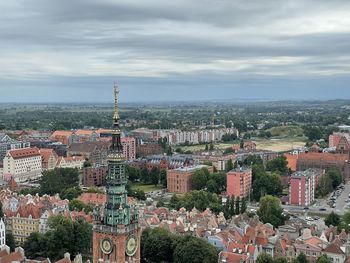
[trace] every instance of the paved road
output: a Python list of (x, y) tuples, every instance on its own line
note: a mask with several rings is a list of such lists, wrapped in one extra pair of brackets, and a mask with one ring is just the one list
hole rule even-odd
[(348, 210), (349, 209), (345, 207), (346, 203), (345, 201), (348, 199), (350, 192), (350, 183), (346, 184), (344, 189), (341, 194), (337, 199), (336, 203), (335, 204), (336, 206), (335, 211), (338, 213), (342, 213), (340, 214), (346, 213), (344, 212)]

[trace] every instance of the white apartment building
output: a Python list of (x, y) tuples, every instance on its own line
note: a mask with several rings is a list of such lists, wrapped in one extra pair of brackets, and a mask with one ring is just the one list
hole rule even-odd
[(6, 245), (6, 237), (5, 224), (2, 218), (0, 220), (0, 248), (5, 245)]
[(22, 148), (24, 149), (9, 150), (6, 154), (3, 161), (3, 178), (8, 181), (12, 177), (18, 182), (24, 182), (30, 180), (34, 180), (40, 178), (42, 175), (42, 158), (38, 149), (36, 148)]

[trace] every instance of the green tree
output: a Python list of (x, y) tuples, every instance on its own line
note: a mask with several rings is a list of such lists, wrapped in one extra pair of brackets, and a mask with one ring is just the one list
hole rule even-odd
[(164, 205), (165, 205), (163, 200), (162, 199), (158, 201), (156, 206), (159, 207), (164, 207)]
[[(211, 180), (214, 180), (218, 188), (218, 191), (214, 193), (219, 193), (226, 190), (227, 180), (227, 178), (226, 173), (222, 172), (215, 172), (209, 176)], [(207, 188), (209, 188), (208, 185)]]
[(74, 199), (69, 202), (69, 209), (72, 211), (86, 211), (84, 212), (88, 213), (93, 211), (93, 208), (89, 205), (87, 205), (81, 201), (77, 199)]
[(234, 169), (234, 167), (232, 159), (229, 159), (227, 163), (226, 171), (230, 171)]
[(172, 156), (173, 154), (172, 147), (169, 145), (167, 149), (167, 154), (168, 156)]
[(204, 189), (206, 186), (207, 182), (209, 178), (209, 172), (207, 168), (202, 168), (202, 169), (195, 171), (192, 177), (192, 185), (193, 189), (198, 190)]
[(274, 257), (273, 263), (288, 263), (287, 259), (283, 257), (276, 257), (275, 259)]
[(332, 183), (332, 185), (333, 189), (334, 189), (341, 184), (342, 180), (342, 175), (340, 170), (336, 168), (333, 168), (331, 169), (326, 173), (329, 178), (331, 179)]
[(141, 178), (140, 174), (140, 170), (136, 168), (129, 165), (127, 165), (125, 166), (126, 174), (128, 178), (131, 182), (134, 182), (141, 179), (140, 176)]
[(154, 229), (146, 229), (142, 232), (141, 241), (141, 250), (142, 258), (147, 260), (145, 262), (172, 262), (172, 256), (174, 252), (173, 249), (174, 248), (172, 235), (164, 229), (156, 228)]
[(241, 211), (240, 209), (241, 213), (245, 213), (247, 208), (246, 198), (244, 196), (241, 201)]
[(241, 139), (240, 144), (240, 149), (243, 149), (244, 147), (244, 141), (245, 140)]
[(280, 156), (267, 162), (266, 166), (266, 170), (269, 171), (274, 172), (278, 172), (282, 175), (286, 175), (287, 174), (289, 170), (288, 167), (288, 163), (285, 156)]
[(282, 186), (281, 179), (279, 175), (274, 173), (270, 174), (265, 172), (263, 173), (258, 175), (253, 182), (253, 190), (252, 194), (254, 199), (258, 201), (261, 197), (267, 194), (272, 195), (280, 195), (282, 192), (283, 187)]
[(174, 263), (181, 263), (185, 262), (192, 263), (213, 263), (217, 262), (218, 258), (218, 251), (212, 245), (205, 241), (201, 239), (190, 236), (185, 236), (178, 239), (176, 246), (174, 250), (173, 259), (174, 257)]
[(88, 255), (92, 245), (92, 225), (79, 218), (75, 221), (60, 215), (50, 217), (48, 221), (51, 230), (44, 234), (36, 233), (32, 233), (25, 243), (24, 246), (27, 258), (34, 258), (38, 256), (47, 257), (53, 260), (59, 260), (65, 252), (69, 252), (73, 257), (79, 253), (84, 255)]
[(325, 224), (329, 227), (330, 225), (334, 226), (338, 226), (340, 223), (340, 216), (332, 211), (330, 214), (329, 213), (325, 219)]
[(153, 167), (150, 173), (150, 179), (153, 185), (154, 184), (156, 186), (157, 186), (159, 182), (160, 170), (158, 167)]
[(321, 197), (325, 196), (333, 190), (333, 186), (332, 179), (326, 174), (325, 174), (321, 176), (318, 183), (317, 194), (317, 196)]
[(163, 170), (160, 171), (160, 182), (163, 187), (167, 188), (167, 171), (163, 169)]
[(321, 255), (321, 256), (317, 258), (316, 263), (332, 263), (331, 259), (325, 254)]
[(212, 141), (209, 146), (209, 150), (212, 151), (214, 150), (214, 144)]
[(273, 263), (274, 260), (273, 259), (271, 256), (265, 253), (260, 254), (257, 258), (256, 263)]
[(184, 197), (180, 199), (179, 205), (180, 207), (184, 207), (188, 210), (192, 210), (194, 207), (203, 212), (206, 208), (210, 208), (214, 213), (217, 213), (223, 211), (223, 207), (221, 203), (221, 200), (216, 194), (208, 192), (202, 190), (200, 191), (195, 190), (187, 193), (186, 193)]
[(181, 208), (180, 200), (178, 196), (175, 194), (173, 194), (170, 200), (169, 205), (172, 208), (176, 210), (179, 210), (177, 209)]
[(144, 167), (143, 169), (142, 167), (141, 174), (141, 180), (143, 183), (147, 183), (150, 182), (150, 177), (149, 172), (147, 168), (148, 167)]
[(206, 186), (208, 192), (216, 193), (220, 193), (219, 187), (215, 180), (213, 179), (211, 179), (207, 181)]
[(15, 251), (14, 250), (16, 246), (14, 238), (12, 234), (13, 233), (6, 233), (6, 244), (10, 249), (11, 251)]
[(255, 155), (254, 154), (250, 155), (245, 159), (243, 163), (245, 163), (243, 164), (249, 166), (258, 165), (263, 165), (263, 161), (259, 155)]
[(0, 219), (4, 218), (4, 215), (2, 207), (2, 203), (0, 201)]
[(240, 198), (238, 195), (235, 202), (235, 214), (238, 215), (240, 214)]
[(72, 200), (80, 196), (82, 192), (83, 191), (79, 188), (81, 187), (71, 187), (63, 190), (60, 194), (61, 199), (65, 199)]
[(297, 257), (297, 258), (292, 261), (292, 263), (309, 263), (309, 261), (307, 259), (306, 255), (304, 253), (300, 253)]
[(51, 171), (45, 171), (43, 172), (43, 176), (41, 177), (40, 188), (40, 194), (44, 194), (53, 195), (60, 193), (64, 190), (68, 188), (75, 187), (79, 186), (79, 174), (78, 169), (68, 168), (57, 168)]
[(281, 206), (280, 200), (278, 198), (268, 195), (266, 195), (260, 199), (259, 206), (260, 206), (257, 212), (258, 215), (260, 219), (263, 223), (269, 223), (276, 227), (283, 225), (286, 219), (284, 215), (283, 214), (283, 210)]

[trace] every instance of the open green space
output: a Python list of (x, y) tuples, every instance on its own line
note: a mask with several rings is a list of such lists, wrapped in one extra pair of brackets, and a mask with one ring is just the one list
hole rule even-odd
[(292, 125), (290, 126), (279, 126), (271, 128), (266, 131), (268, 131), (270, 132), (272, 136), (285, 137), (289, 137), (287, 138), (294, 137), (302, 137), (303, 135), (303, 130), (301, 127)]

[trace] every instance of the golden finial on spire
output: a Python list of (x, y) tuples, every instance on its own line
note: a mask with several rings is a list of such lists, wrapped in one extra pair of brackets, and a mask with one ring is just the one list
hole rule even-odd
[(115, 82), (114, 85), (114, 94), (115, 98), (114, 107), (114, 114), (113, 118), (114, 122), (118, 122), (120, 119), (118, 104), (119, 89), (117, 84)]

